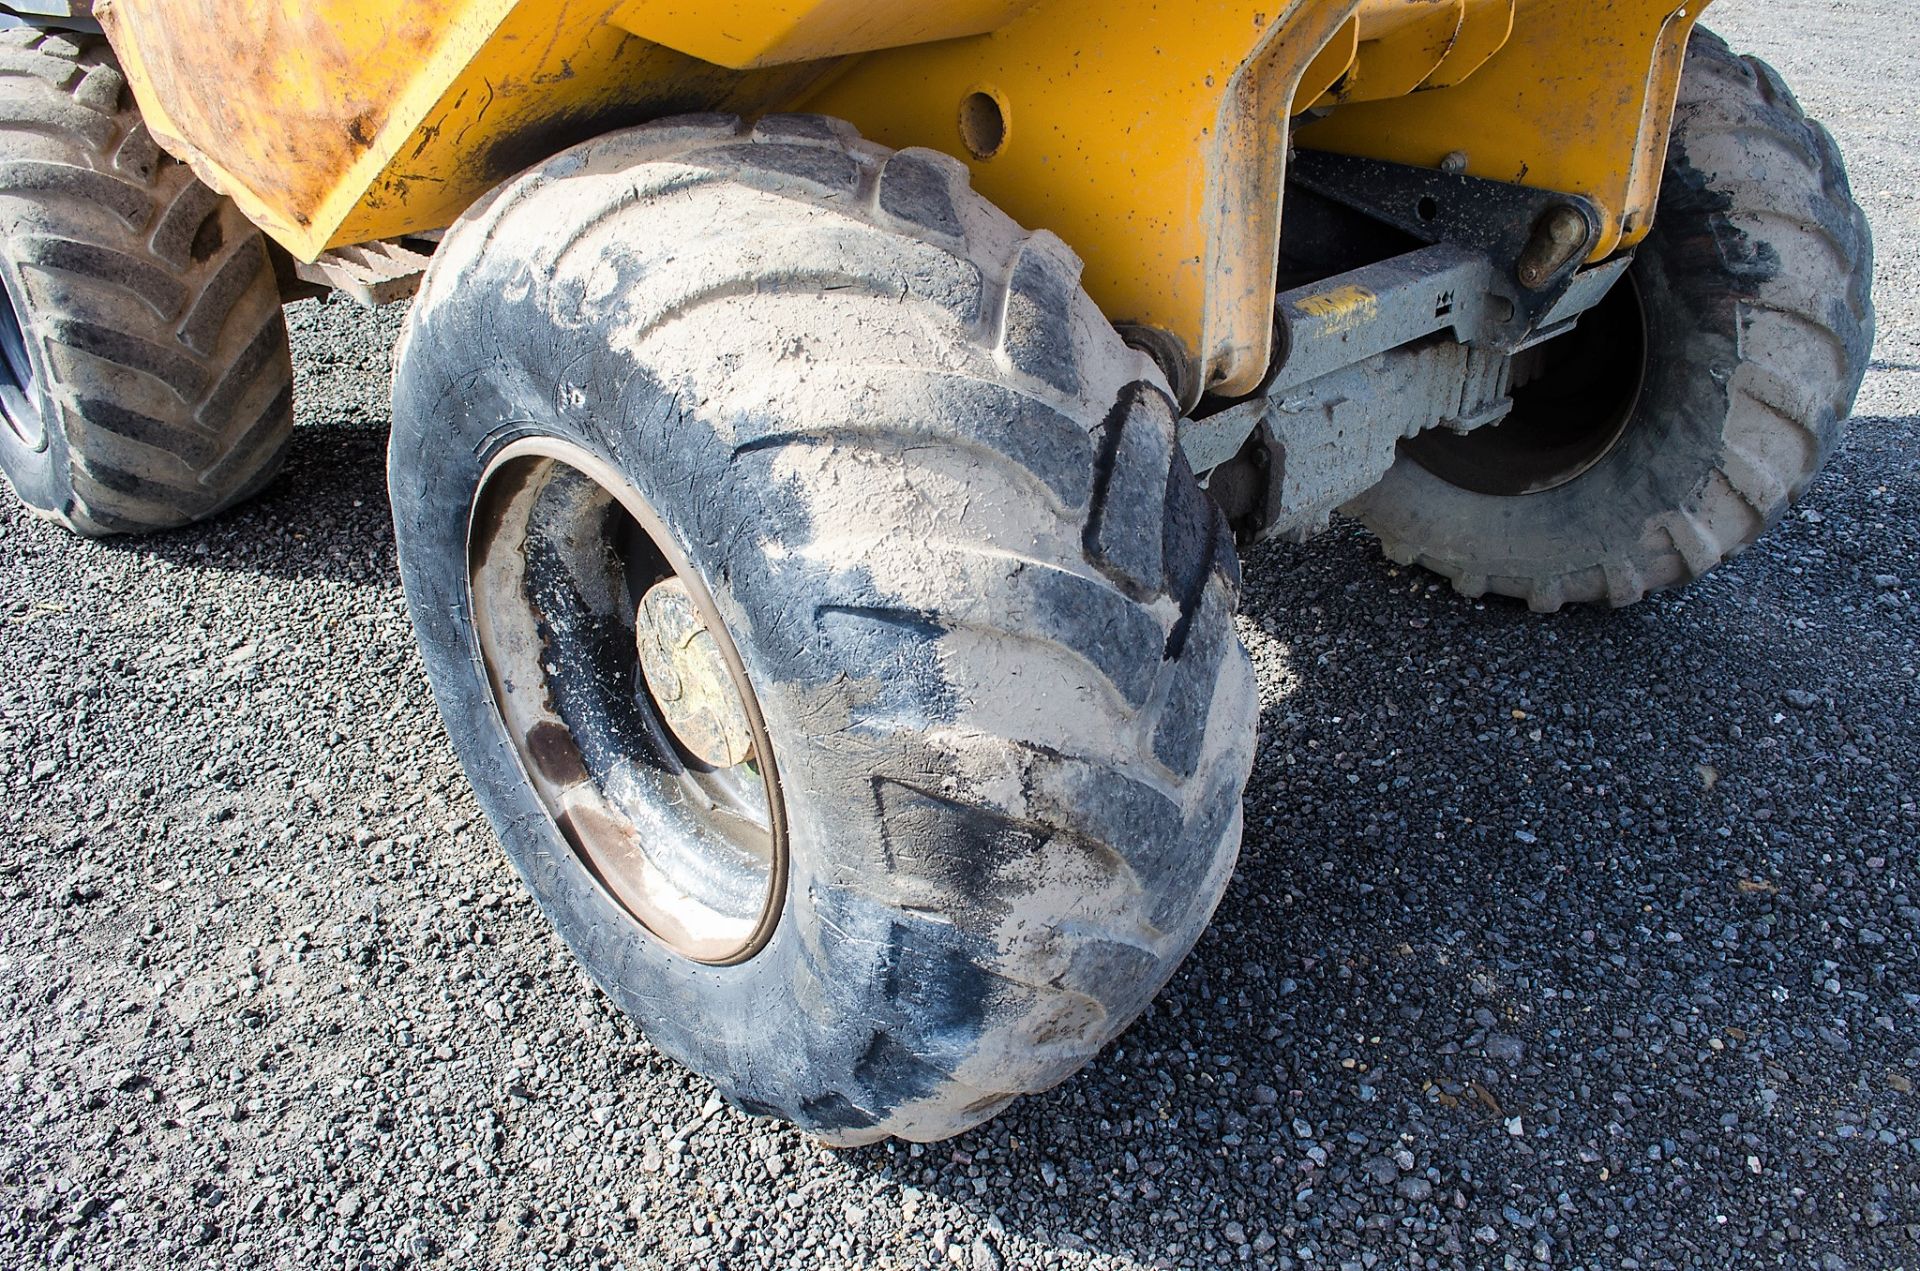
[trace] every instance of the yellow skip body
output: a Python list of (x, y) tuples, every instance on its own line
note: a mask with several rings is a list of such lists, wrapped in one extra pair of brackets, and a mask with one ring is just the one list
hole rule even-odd
[(757, 114), (799, 108), (839, 116), (889, 146), (931, 146), (969, 162), (979, 189), (1024, 224), (1054, 230), (1086, 261), (1085, 285), (1114, 321), (1159, 329), (1186, 347), (1202, 388), (1228, 396), (1253, 390), (1270, 364), (1277, 249), (1288, 143), (1436, 167), (1587, 196), (1605, 221), (1594, 260), (1636, 242), (1649, 228), (1686, 38), (1703, 5), (1657, 0), (1262, 0), (1173, 7), (1162, 0), (965, 0), (940, 6), (894, 0), (406, 0), (104, 0), (98, 9), (153, 133), (295, 255), (442, 228), (506, 176), (570, 143), (626, 123), (702, 110)]

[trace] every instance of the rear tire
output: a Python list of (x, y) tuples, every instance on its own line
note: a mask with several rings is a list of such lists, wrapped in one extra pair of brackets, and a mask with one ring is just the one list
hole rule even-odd
[(196, 180), (188, 168), (161, 152), (142, 123), (109, 48), (100, 37), (19, 28), (0, 32), (0, 298), (0, 469), (28, 508), (89, 536), (165, 529), (210, 516), (263, 488), (279, 469), (293, 417), (291, 355), (275, 277), (264, 238), (233, 204)]
[[(1817, 475), (1836, 445), (1867, 366), (1873, 338), (1871, 238), (1833, 138), (1804, 114), (1776, 72), (1701, 29), (1692, 39), (1656, 221), (1616, 298), (1546, 350), (1577, 362), (1553, 374), (1570, 377), (1520, 390), (1512, 419), (1462, 437), (1434, 432), (1407, 443), (1386, 479), (1346, 509), (1377, 535), (1390, 559), (1433, 569), (1470, 597), (1490, 592), (1520, 598), (1542, 612), (1580, 601), (1624, 605), (1693, 580), (1744, 549), (1781, 518)], [(1631, 366), (1587, 362), (1598, 328), (1637, 302)], [(1624, 417), (1611, 419), (1584, 408), (1623, 382)], [(1546, 397), (1545, 408), (1528, 408), (1527, 393)]]
[[(773, 116), (752, 128), (703, 116), (624, 131), (567, 152), (509, 185), (451, 231), (435, 258), (401, 344), (390, 469), (400, 564), (426, 665), (454, 743), (508, 853), (582, 963), (660, 1048), (707, 1075), (746, 1109), (781, 1116), (833, 1144), (954, 1135), (1075, 1071), (1143, 1010), (1204, 929), (1232, 870), (1258, 712), (1249, 663), (1230, 622), (1239, 578), (1230, 537), (1180, 457), (1172, 401), (1157, 368), (1124, 345), (1078, 285), (1078, 262), (1053, 235), (1025, 233), (968, 188), (963, 165), (928, 151), (889, 152), (827, 119)], [(598, 511), (534, 523), (529, 488), (587, 490), (591, 474), (647, 504), (731, 637), (765, 726), (786, 820), (770, 933), (696, 961), (619, 901), (586, 833), (584, 806), (603, 846), (607, 813), (673, 765), (648, 749), (666, 728), (618, 718), (650, 689), (635, 661), (633, 562)], [(630, 840), (663, 877), (706, 849), (666, 799), (645, 799)], [(515, 477), (507, 505), (480, 496), (529, 444), (575, 456), (570, 474)], [(501, 677), (508, 608), (532, 656)]]

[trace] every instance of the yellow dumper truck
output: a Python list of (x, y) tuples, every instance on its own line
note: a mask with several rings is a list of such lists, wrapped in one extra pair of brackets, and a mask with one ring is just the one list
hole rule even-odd
[(1075, 1071), (1144, 1009), (1207, 924), (1235, 861), (1258, 706), (1234, 623), (1238, 546), (1357, 517), (1393, 559), (1535, 607), (1628, 603), (1697, 578), (1762, 535), (1821, 469), (1849, 412), (1871, 346), (1870, 239), (1833, 142), (1772, 71), (1696, 27), (1702, 0), (23, 0), (0, 0), (0, 465), (22, 502), (85, 535), (155, 531), (215, 514), (273, 479), (293, 418), (284, 301), (335, 288), (372, 304), (415, 297), (397, 357), (389, 478), (400, 565), (424, 660), (451, 738), (513, 863), (586, 967), (660, 1047), (710, 1077), (736, 1102), (839, 1144), (952, 1136)]

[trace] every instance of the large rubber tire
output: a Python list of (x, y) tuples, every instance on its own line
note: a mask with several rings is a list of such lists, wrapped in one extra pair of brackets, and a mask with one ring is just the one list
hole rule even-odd
[[(626, 130), (572, 150), (518, 179), (462, 220), (439, 249), (401, 343), (390, 470), (400, 565), (427, 668), (451, 736), (505, 849), (581, 962), (654, 1041), (753, 1111), (778, 1115), (835, 1144), (952, 1136), (1075, 1071), (1145, 1008), (1205, 928), (1235, 862), (1258, 711), (1249, 662), (1232, 627), (1239, 570), (1225, 525), (1193, 481), (1175, 441), (1175, 410), (1157, 368), (1124, 345), (1078, 285), (1079, 263), (1053, 235), (1025, 233), (968, 188), (964, 166), (930, 151), (886, 151), (819, 117), (771, 117), (749, 131), (730, 118), (697, 117)], [(595, 881), (531, 789), (491, 698), (469, 606), (469, 509), (492, 456), (526, 435), (556, 436), (612, 465), (649, 501), (687, 552), (732, 633), (765, 717), (786, 795), (792, 869), (777, 927), (759, 953), (732, 967), (692, 962), (648, 934)]]
[(1489, 592), (1521, 598), (1541, 612), (1575, 601), (1628, 605), (1651, 593), (1691, 582), (1751, 544), (1783, 515), (1817, 475), (1837, 443), (1868, 363), (1873, 338), (1871, 237), (1831, 135), (1805, 115), (1776, 72), (1756, 59), (1736, 57), (1718, 37), (1701, 30), (1692, 38), (1655, 225), (1630, 270), (1644, 313), (1647, 347), (1642, 389), (1617, 443), (1591, 468), (1558, 488), (1522, 495), (1477, 492), (1449, 482), (1405, 452), (1382, 484), (1347, 508), (1378, 536), (1390, 559), (1433, 569), (1470, 597)]
[(292, 366), (278, 290), (264, 238), (235, 207), (158, 149), (141, 120), (105, 40), (94, 36), (21, 28), (0, 32), (0, 280), (25, 364), (5, 376), (7, 418), (0, 420), (0, 469), (28, 507), (85, 535), (158, 530), (205, 518), (256, 492), (276, 474), (292, 424)]

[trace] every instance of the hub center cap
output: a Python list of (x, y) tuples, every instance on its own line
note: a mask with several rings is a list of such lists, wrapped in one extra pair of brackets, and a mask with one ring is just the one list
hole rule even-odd
[(745, 705), (736, 691), (721, 649), (703, 620), (688, 589), (677, 576), (657, 582), (643, 595), (636, 618), (636, 635), (641, 671), (657, 708), (678, 743), (697, 760), (715, 769), (731, 768), (752, 759), (753, 735)]

